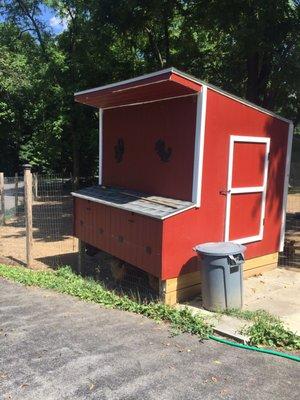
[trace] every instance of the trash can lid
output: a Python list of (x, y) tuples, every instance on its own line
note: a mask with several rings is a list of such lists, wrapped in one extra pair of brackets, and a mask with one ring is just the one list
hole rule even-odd
[(239, 244), (231, 242), (208, 242), (210, 243), (199, 244), (193, 249), (199, 253), (206, 255), (219, 256), (223, 256), (235, 254), (242, 253), (246, 250), (246, 246)]

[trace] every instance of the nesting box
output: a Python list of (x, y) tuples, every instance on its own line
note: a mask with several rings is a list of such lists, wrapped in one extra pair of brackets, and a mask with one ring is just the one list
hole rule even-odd
[(137, 267), (158, 278), (165, 301), (170, 304), (200, 292), (201, 279), (194, 246), (200, 243), (216, 241), (231, 241), (247, 245), (244, 277), (264, 272), (277, 266), (278, 252), (282, 249), (284, 240), (285, 216), (292, 137), (292, 123), (286, 119), (175, 69), (171, 68), (128, 80), (76, 93), (75, 101), (99, 109), (99, 185), (74, 192), (74, 234), (84, 242), (113, 255)]

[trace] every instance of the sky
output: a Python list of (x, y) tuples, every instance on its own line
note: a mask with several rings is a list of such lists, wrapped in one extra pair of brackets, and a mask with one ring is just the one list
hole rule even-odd
[(59, 34), (67, 28), (67, 22), (66, 20), (62, 20), (52, 9), (44, 5), (43, 4), (41, 8), (42, 14), (40, 18), (41, 20), (42, 21), (52, 29), (55, 34)]
[[(64, 31), (67, 27), (67, 20), (63, 20), (55, 13), (53, 9), (50, 8), (45, 5), (41, 5), (41, 14), (39, 18), (39, 19), (47, 25), (53, 32), (53, 33), (57, 35)], [(0, 22), (3, 22), (5, 19), (1, 14), (0, 17)]]

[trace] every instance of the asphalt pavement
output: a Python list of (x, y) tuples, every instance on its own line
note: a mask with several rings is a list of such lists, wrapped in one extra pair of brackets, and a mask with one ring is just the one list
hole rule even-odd
[(299, 385), (300, 367), (299, 363), (272, 356), (231, 347), (207, 340), (202, 343), (194, 336), (183, 334), (171, 338), (167, 324), (158, 324), (141, 316), (116, 310), (105, 309), (98, 305), (81, 301), (72, 297), (37, 288), (30, 288), (0, 279), (0, 399), (9, 400), (115, 399), (168, 400), (218, 399), (259, 400), (270, 399), (291, 400), (299, 398)]

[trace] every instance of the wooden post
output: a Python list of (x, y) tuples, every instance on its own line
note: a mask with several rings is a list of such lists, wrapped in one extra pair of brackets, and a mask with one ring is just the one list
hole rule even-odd
[(24, 167), (24, 181), (25, 203), (25, 208), (26, 230), (26, 263), (29, 269), (32, 265), (32, 259), (33, 261), (32, 252), (33, 239), (32, 218), (32, 178), (31, 167), (28, 163), (22, 167)]
[(85, 247), (85, 243), (79, 239), (78, 242), (78, 266), (77, 271), (80, 276), (82, 272), (83, 263), (84, 259)]
[(15, 173), (15, 180), (14, 178), (15, 182), (15, 216), (19, 215), (18, 214), (18, 173)]
[(5, 199), (4, 182), (4, 173), (2, 172), (0, 172), (0, 200), (1, 206), (0, 221), (0, 225), (4, 225), (5, 223)]

